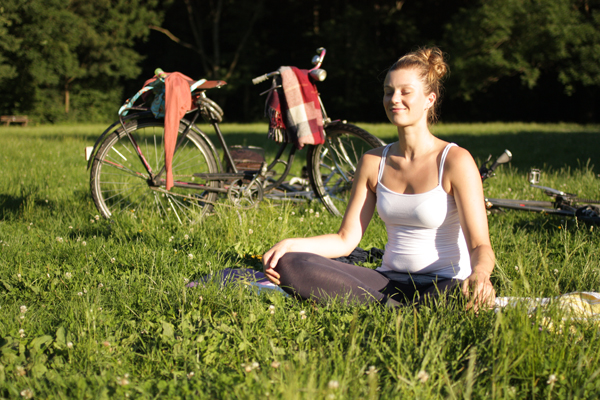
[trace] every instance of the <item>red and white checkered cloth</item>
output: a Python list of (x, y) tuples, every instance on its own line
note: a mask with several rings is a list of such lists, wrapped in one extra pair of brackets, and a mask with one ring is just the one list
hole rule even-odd
[[(297, 147), (301, 148), (306, 144), (316, 145), (324, 143), (323, 120), (316, 85), (310, 81), (307, 70), (301, 70), (295, 67), (281, 67), (279, 70), (281, 74), (284, 98), (280, 98), (274, 90), (267, 100), (267, 110), (271, 120), (271, 124), (269, 137), (277, 141), (294, 142)], [(279, 130), (286, 130), (285, 134), (274, 133)]]

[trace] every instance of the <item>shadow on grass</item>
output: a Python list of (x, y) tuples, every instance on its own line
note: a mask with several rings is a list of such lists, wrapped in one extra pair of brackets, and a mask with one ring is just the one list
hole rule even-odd
[(589, 166), (600, 172), (600, 133), (580, 132), (541, 132), (521, 131), (514, 133), (508, 133), (483, 135), (455, 134), (444, 135), (442, 139), (456, 143), (469, 150), (476, 160), (481, 161), (486, 159), (490, 153), (495, 157), (499, 156), (506, 148), (513, 153), (512, 166), (522, 171), (526, 171), (531, 168), (558, 169), (566, 167), (579, 168), (586, 166), (589, 159)]

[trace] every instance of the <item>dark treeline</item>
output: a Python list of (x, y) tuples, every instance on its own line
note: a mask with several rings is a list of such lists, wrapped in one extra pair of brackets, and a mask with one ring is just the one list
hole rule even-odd
[(318, 86), (331, 117), (358, 121), (385, 121), (381, 104), (381, 86), (386, 70), (399, 56), (420, 46), (439, 45), (447, 54), (451, 69), (441, 113), (441, 121), (560, 121), (597, 122), (600, 118), (600, 106), (596, 100), (600, 85), (600, 2), (596, 0), (445, 0), (396, 1), (290, 0), (286, 2), (271, 0), (227, 0), (113, 1), (7, 0), (0, 11), (0, 87), (4, 94), (0, 104), (1, 114), (30, 113), (42, 121), (113, 119), (121, 102), (136, 91), (157, 67), (170, 71), (179, 71), (193, 78), (224, 79), (229, 85), (208, 94), (224, 107), (227, 121), (251, 121), (261, 119), (264, 99), (258, 95), (268, 84), (254, 87), (250, 79), (286, 64), (310, 69), (310, 60), (320, 45), (328, 49), (323, 67), (328, 71), (328, 79)]

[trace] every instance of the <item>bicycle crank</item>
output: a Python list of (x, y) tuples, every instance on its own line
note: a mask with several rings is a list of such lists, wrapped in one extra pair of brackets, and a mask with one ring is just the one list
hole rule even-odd
[(227, 196), (236, 208), (247, 209), (257, 207), (260, 202), (263, 198), (263, 190), (261, 182), (257, 180), (254, 180), (249, 183), (245, 183), (240, 179), (232, 182), (227, 191)]

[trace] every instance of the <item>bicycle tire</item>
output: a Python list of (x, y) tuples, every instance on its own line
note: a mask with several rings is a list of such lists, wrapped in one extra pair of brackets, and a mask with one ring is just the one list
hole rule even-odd
[(155, 119), (133, 120), (107, 136), (94, 157), (90, 178), (91, 192), (96, 206), (102, 216), (109, 219), (117, 215), (124, 215), (134, 218), (144, 218), (156, 215), (162, 218), (173, 219), (181, 223), (195, 223), (206, 213), (210, 211), (217, 198), (217, 193), (201, 189), (204, 187), (218, 187), (218, 181), (207, 182), (195, 177), (193, 173), (217, 173), (218, 168), (210, 147), (200, 135), (193, 131), (198, 129), (194, 125), (185, 138), (181, 139), (186, 126), (180, 122), (177, 148), (173, 158), (172, 167), (173, 175), (176, 185), (167, 192), (164, 178), (152, 184), (152, 179), (127, 134), (131, 134), (155, 175), (164, 167), (164, 121)]
[(348, 202), (356, 168), (361, 157), (368, 150), (385, 145), (383, 141), (363, 129), (353, 125), (342, 123), (329, 124), (325, 129), (326, 135), (324, 144), (309, 147), (307, 155), (307, 161), (309, 180), (313, 191), (330, 213), (336, 216), (342, 217)]

